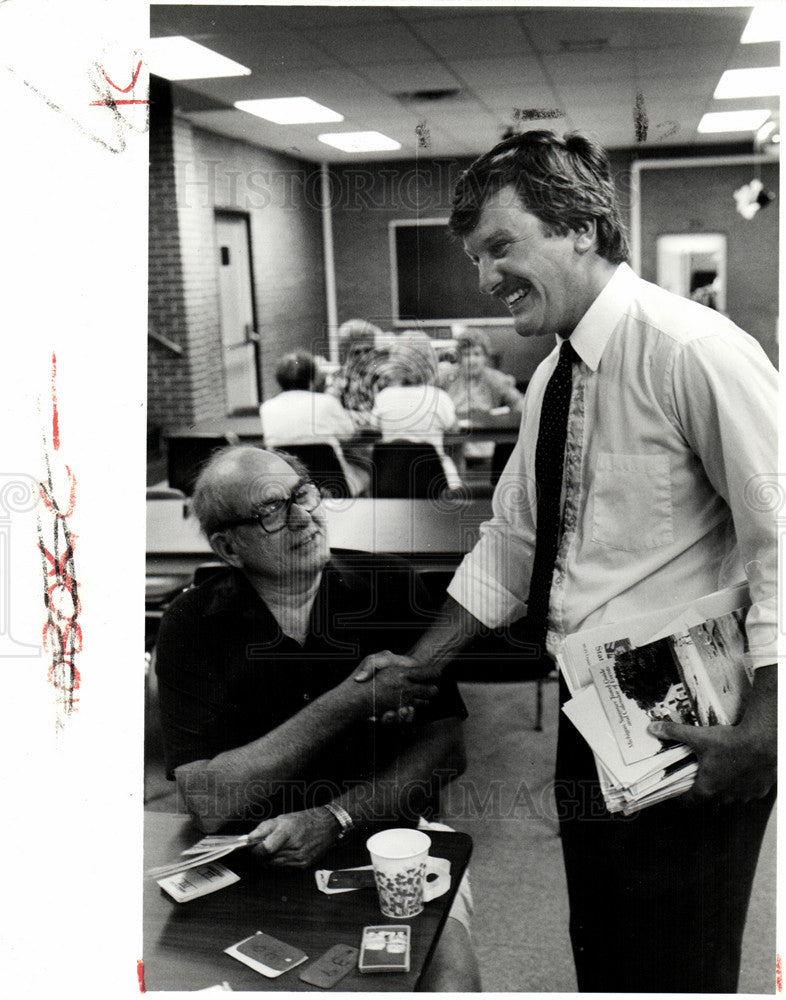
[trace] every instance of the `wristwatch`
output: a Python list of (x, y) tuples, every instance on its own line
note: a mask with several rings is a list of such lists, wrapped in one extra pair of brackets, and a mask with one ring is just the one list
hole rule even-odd
[(341, 827), (341, 831), (338, 836), (338, 840), (344, 839), (349, 832), (354, 828), (354, 821), (348, 812), (341, 806), (332, 802), (328, 802), (324, 806), (334, 817)]

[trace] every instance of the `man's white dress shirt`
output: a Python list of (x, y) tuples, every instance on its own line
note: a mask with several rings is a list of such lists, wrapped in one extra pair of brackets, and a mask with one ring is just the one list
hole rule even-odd
[[(574, 365), (563, 483), (563, 526), (550, 597), (549, 652), (558, 654), (565, 636), (577, 630), (679, 604), (747, 579), (753, 603), (747, 622), (752, 667), (774, 662), (777, 654), (776, 606), (777, 426), (777, 374), (758, 343), (722, 315), (640, 279), (622, 263), (570, 336), (581, 362)], [(543, 393), (558, 360), (558, 345), (537, 369), (526, 393), (518, 442), (493, 497), (493, 518), (484, 525), (477, 546), (466, 556), (449, 587), (449, 594), (484, 624), (496, 627), (525, 614), (536, 533), (535, 452)]]

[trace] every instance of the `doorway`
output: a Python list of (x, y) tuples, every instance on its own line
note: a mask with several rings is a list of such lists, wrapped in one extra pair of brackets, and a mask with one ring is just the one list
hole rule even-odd
[(244, 213), (216, 212), (215, 225), (218, 260), (220, 320), (226, 391), (227, 414), (250, 412), (256, 412), (261, 398), (260, 389), (261, 380), (259, 338), (256, 328), (249, 220)]

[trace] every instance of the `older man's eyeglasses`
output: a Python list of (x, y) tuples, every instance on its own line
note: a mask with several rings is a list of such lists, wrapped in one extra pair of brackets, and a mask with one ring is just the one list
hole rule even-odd
[(258, 524), (266, 534), (273, 534), (282, 530), (287, 525), (292, 505), (295, 504), (307, 512), (313, 511), (321, 502), (321, 494), (318, 487), (312, 482), (306, 481), (298, 484), (287, 497), (272, 498), (257, 505), (257, 509), (251, 515), (225, 520), (213, 530), (219, 531), (227, 528), (249, 524)]

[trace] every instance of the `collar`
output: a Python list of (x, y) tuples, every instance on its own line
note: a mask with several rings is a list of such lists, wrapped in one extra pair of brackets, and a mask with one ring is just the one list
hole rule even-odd
[(205, 589), (205, 603), (202, 610), (205, 615), (213, 615), (228, 612), (244, 614), (253, 613), (261, 602), (261, 600), (247, 578), (238, 570), (227, 567), (223, 571), (217, 570), (216, 576), (208, 578), (200, 587)]
[[(205, 602), (202, 609), (203, 615), (214, 615), (228, 612), (232, 614), (252, 617), (259, 614), (260, 607), (269, 610), (260, 596), (245, 575), (237, 569), (226, 567), (217, 571), (215, 577), (211, 576), (200, 586), (200, 590), (204, 588)], [(324, 568), (317, 595), (323, 592), (328, 584), (332, 584), (337, 575), (342, 578), (346, 573), (343, 562), (332, 555)]]
[[(570, 337), (574, 350), (591, 371), (597, 371), (602, 354), (611, 335), (628, 308), (634, 294), (636, 284), (639, 279), (627, 264), (621, 263), (605, 286), (577, 325)], [(560, 346), (563, 339), (557, 336), (557, 345)]]

